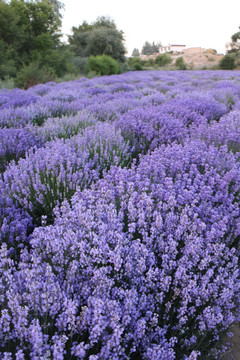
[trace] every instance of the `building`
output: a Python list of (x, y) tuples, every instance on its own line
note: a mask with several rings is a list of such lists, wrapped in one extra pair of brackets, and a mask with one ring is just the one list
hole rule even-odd
[(171, 45), (165, 46), (160, 45), (159, 48), (159, 52), (160, 54), (170, 52), (171, 50), (170, 51)]
[(180, 45), (174, 44), (170, 45), (170, 44), (167, 46), (160, 45), (159, 48), (159, 52), (160, 54), (170, 52), (183, 52), (186, 47), (186, 45)]
[(183, 51), (186, 47), (186, 45), (171, 45), (170, 48), (171, 46), (171, 50), (169, 51), (178, 52), (183, 52)]

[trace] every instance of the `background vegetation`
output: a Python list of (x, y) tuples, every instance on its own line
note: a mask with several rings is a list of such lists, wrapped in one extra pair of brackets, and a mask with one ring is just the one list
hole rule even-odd
[[(174, 64), (171, 54), (162, 54), (153, 59), (151, 55), (158, 52), (160, 43), (146, 41), (141, 50), (135, 48), (132, 53), (132, 57), (127, 59), (123, 31), (118, 29), (114, 21), (107, 17), (100, 17), (91, 23), (85, 21), (77, 27), (72, 27), (72, 34), (68, 35), (68, 42), (63, 44), (61, 31), (63, 4), (57, 0), (0, 0), (0, 88), (5, 87), (10, 88), (15, 86), (26, 89), (40, 82), (42, 83), (54, 80), (58, 82), (86, 76), (106, 75), (120, 73), (130, 70), (155, 69), (166, 69), (173, 68), (183, 70), (188, 69), (181, 56)], [(219, 69), (234, 69), (240, 67), (240, 31), (232, 35), (231, 51), (219, 62)], [(141, 55), (151, 56), (146, 60), (141, 60)]]
[[(124, 64), (126, 64), (124, 40), (123, 32), (119, 30), (112, 19), (105, 17), (98, 17), (95, 22), (89, 24), (85, 21), (77, 27), (72, 27), (72, 35), (69, 35), (67, 44), (63, 43), (60, 32), (62, 21), (62, 14), (63, 4), (57, 0), (12, 0), (9, 2), (5, 0), (0, 0), (0, 79), (2, 86), (10, 87), (15, 86), (23, 88), (27, 88), (40, 82), (44, 82), (61, 79), (79, 77), (79, 75), (86, 75), (90, 72), (91, 75), (104, 75), (121, 72), (125, 70)], [(93, 71), (93, 65), (94, 61), (96, 70)], [(106, 55), (101, 58), (97, 56)], [(92, 57), (96, 57), (95, 61)], [(99, 66), (96, 68), (97, 62)]]

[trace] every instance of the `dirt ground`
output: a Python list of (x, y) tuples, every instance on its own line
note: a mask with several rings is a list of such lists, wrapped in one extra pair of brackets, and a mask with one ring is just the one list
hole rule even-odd
[[(189, 51), (188, 52), (176, 53), (177, 52), (169, 54), (171, 56), (172, 60), (171, 64), (167, 65), (166, 64), (165, 70), (172, 70), (176, 68), (174, 64), (175, 64), (176, 59), (179, 57), (183, 57), (184, 61), (187, 65), (188, 70), (189, 69), (196, 70), (206, 69), (210, 69), (218, 66), (220, 61), (224, 55), (214, 53), (214, 50), (209, 49), (207, 50), (199, 48), (200, 49), (197, 53), (195, 49), (191, 52), (191, 49), (185, 49)], [(159, 53), (155, 53), (152, 55), (147, 56), (145, 55), (141, 55), (141, 59), (143, 60), (154, 59), (159, 55)]]
[(178, 55), (173, 55), (172, 57), (175, 63), (175, 61), (178, 57), (182, 56), (184, 60), (188, 67), (188, 68), (192, 67), (194, 69), (211, 68), (218, 65), (219, 62), (223, 56), (224, 55), (209, 53), (206, 50), (205, 52), (193, 53), (189, 53)]
[(233, 327), (229, 330), (233, 333), (233, 337), (232, 338), (228, 338), (226, 339), (226, 343), (228, 342), (232, 345), (231, 348), (231, 349), (221, 356), (219, 360), (240, 360), (240, 329), (239, 325), (236, 324), (232, 326)]

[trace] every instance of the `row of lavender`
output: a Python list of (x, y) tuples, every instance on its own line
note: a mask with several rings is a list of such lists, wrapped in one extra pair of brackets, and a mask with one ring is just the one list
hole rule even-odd
[(26, 91), (17, 89), (0, 91), (0, 170), (2, 174), (0, 188), (1, 261), (0, 266), (0, 359), (131, 359), (188, 360), (218, 358), (221, 337), (238, 317), (240, 294), (239, 253), (239, 222), (240, 170), (239, 159), (240, 139), (240, 72), (209, 72), (138, 72), (59, 84), (51, 83), (34, 87)]

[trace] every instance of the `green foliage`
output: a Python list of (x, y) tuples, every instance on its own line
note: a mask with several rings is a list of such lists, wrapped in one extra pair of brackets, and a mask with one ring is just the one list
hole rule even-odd
[(119, 65), (119, 74), (120, 74), (124, 73), (128, 71), (128, 64), (126, 60), (124, 63), (120, 62)]
[(117, 30), (117, 28), (115, 22), (109, 17), (101, 16), (97, 18), (93, 24), (92, 23), (93, 28), (100, 28), (102, 27)]
[[(237, 32), (235, 33), (231, 36), (232, 43), (231, 41), (230, 45), (231, 49), (229, 50), (228, 51), (229, 54), (234, 53), (239, 53), (240, 51), (240, 31)], [(239, 29), (240, 30), (240, 26)]]
[(132, 57), (139, 57), (140, 55), (140, 53), (138, 49), (136, 48), (134, 48), (132, 53)]
[(128, 63), (130, 70), (134, 70), (138, 71), (143, 70), (143, 61), (138, 57), (128, 58)]
[(117, 74), (119, 71), (119, 66), (117, 61), (111, 57), (107, 55), (101, 55), (95, 56), (95, 57), (91, 55), (88, 60), (88, 66), (90, 71), (93, 71), (100, 75), (106, 75)]
[(42, 33), (35, 37), (33, 41), (34, 47), (38, 52), (43, 53), (44, 53), (53, 47), (54, 42), (49, 33)]
[(76, 70), (72, 62), (72, 57), (73, 59), (74, 55), (71, 51), (68, 46), (60, 44), (58, 47), (49, 50), (45, 52), (39, 52), (33, 53), (36, 55), (34, 56), (33, 57), (33, 61), (39, 63), (41, 68), (42, 67), (47, 66), (54, 73), (59, 77), (62, 77), (65, 73), (70, 72), (74, 73)]
[(36, 59), (36, 52), (38, 58), (47, 52), (55, 48), (59, 45), (59, 31), (61, 24), (60, 8), (63, 6), (56, 0), (40, 0), (34, 1), (14, 0), (8, 1), (0, 0), (0, 65), (0, 76), (2, 79), (7, 76), (14, 76), (19, 69), (25, 64), (28, 64)]
[(155, 58), (155, 63), (159, 66), (164, 66), (171, 63), (172, 62), (172, 58), (167, 53), (163, 53), (165, 54), (158, 55), (156, 59)]
[(125, 55), (126, 51), (123, 42), (123, 32), (118, 30), (113, 20), (107, 17), (100, 17), (90, 25), (85, 21), (77, 28), (73, 28), (73, 35), (69, 37), (70, 44), (66, 45), (61, 43), (59, 30), (61, 26), (61, 10), (63, 6), (58, 0), (0, 0), (0, 80), (16, 77), (16, 82), (17, 86), (26, 88), (35, 84), (42, 78), (42, 83), (54, 77), (62, 78), (67, 74), (74, 76), (88, 73), (88, 56), (107, 55), (113, 58), (122, 64), (121, 69), (119, 70), (118, 65), (106, 61), (101, 64), (101, 72), (116, 73), (116, 68), (123, 73), (126, 66), (125, 61)]
[(95, 30), (91, 33), (90, 40), (88, 47), (89, 55), (95, 56), (105, 54), (110, 56), (118, 61), (124, 62), (125, 58), (124, 59), (125, 49), (123, 43), (123, 39), (122, 34), (118, 31), (113, 29), (107, 28), (102, 27)]
[(231, 54), (227, 54), (220, 60), (219, 64), (219, 67), (222, 69), (227, 70), (231, 70), (235, 68), (235, 59), (233, 55)]
[(155, 65), (155, 60), (151, 58), (149, 59), (148, 60), (148, 65), (151, 67)]
[(69, 40), (71, 48), (76, 56), (85, 57), (101, 55), (105, 54), (110, 56), (116, 60), (121, 62), (125, 62), (125, 56), (126, 50), (123, 43), (124, 39), (123, 36), (123, 32), (118, 30), (115, 24), (111, 19), (104, 17), (100, 17), (94, 23), (88, 24), (85, 20), (78, 28), (74, 27), (72, 29), (73, 35), (69, 36)]
[(3, 80), (0, 79), (0, 89), (13, 89), (15, 87), (15, 83), (13, 78), (11, 78), (7, 77)]
[(23, 66), (21, 70), (19, 71), (15, 80), (15, 85), (18, 87), (26, 89), (39, 83), (45, 83), (54, 79), (54, 75), (48, 69), (44, 67), (40, 67), (38, 63), (34, 62), (33, 62), (28, 65), (24, 66)]
[[(238, 41), (239, 39), (240, 41), (240, 31), (236, 32), (235, 34), (233, 34), (231, 38), (233, 43), (237, 43)], [(240, 30), (240, 27), (239, 28)]]
[(86, 57), (73, 56), (71, 59), (71, 63), (73, 67), (73, 68), (72, 72), (76, 74), (81, 74), (86, 75), (88, 72), (88, 58)]
[(143, 46), (141, 52), (142, 55), (151, 55), (151, 54), (159, 52), (159, 48), (160, 44), (155, 44), (153, 41), (152, 44), (150, 42), (146, 41)]
[(0, 79), (3, 79), (10, 76), (11, 77), (16, 75), (16, 63), (14, 59), (13, 58), (12, 49), (6, 45), (2, 39), (0, 39)]
[(175, 62), (176, 67), (180, 70), (186, 70), (187, 68), (186, 63), (184, 61), (183, 57), (178, 57)]
[(73, 81), (78, 79), (82, 76), (81, 75), (73, 73), (67, 73), (65, 74), (61, 77), (57, 77), (53, 80), (57, 83), (61, 83), (64, 82)]

